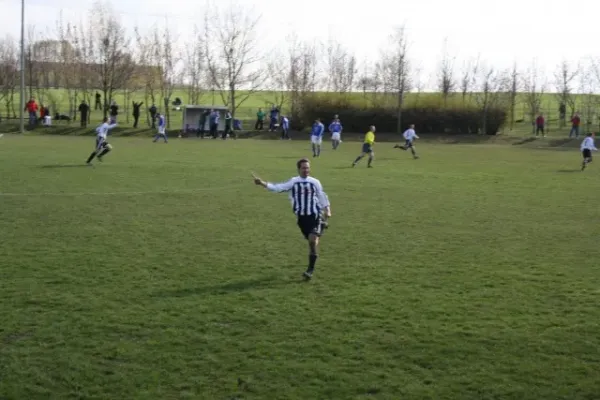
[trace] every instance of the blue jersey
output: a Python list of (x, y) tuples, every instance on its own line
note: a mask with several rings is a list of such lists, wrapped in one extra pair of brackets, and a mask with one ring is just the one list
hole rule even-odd
[(342, 129), (342, 127), (341, 123), (337, 122), (332, 122), (329, 127), (329, 131), (333, 133), (341, 133)]
[(158, 118), (158, 128), (164, 128), (166, 125), (166, 119), (164, 115), (160, 115)]
[(211, 113), (210, 118), (210, 123), (215, 125), (219, 123), (219, 118), (220, 120), (219, 113), (215, 111), (216, 112)]
[(323, 135), (324, 129), (324, 125), (321, 123), (315, 123), (314, 125), (313, 123), (311, 134), (313, 136), (320, 137)]

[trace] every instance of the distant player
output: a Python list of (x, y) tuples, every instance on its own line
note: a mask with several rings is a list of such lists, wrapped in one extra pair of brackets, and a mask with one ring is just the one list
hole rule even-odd
[(369, 131), (366, 133), (362, 147), (361, 153), (352, 164), (353, 168), (365, 155), (369, 154), (368, 163), (368, 168), (372, 168), (372, 162), (374, 158), (374, 152), (373, 148), (375, 141), (375, 134), (374, 134), (376, 130), (375, 126), (371, 126)]
[(339, 119), (334, 119), (334, 121), (330, 124), (329, 129), (329, 130), (332, 134), (331, 138), (332, 142), (332, 147), (335, 151), (336, 150), (341, 142), (341, 133), (343, 128), (341, 124)]
[(298, 176), (292, 178), (286, 182), (275, 184), (263, 181), (260, 178), (253, 174), (254, 181), (256, 185), (260, 185), (272, 192), (290, 192), (289, 196), (292, 204), (293, 211), (297, 217), (297, 223), (304, 237), (308, 240), (309, 248), (309, 261), (307, 270), (303, 273), (304, 279), (311, 279), (314, 272), (315, 266), (318, 256), (319, 239), (323, 233), (323, 229), (327, 227), (327, 219), (331, 217), (331, 212), (329, 200), (319, 180), (310, 176), (310, 162), (306, 159), (301, 159), (297, 163)]
[(117, 123), (111, 124), (108, 123), (109, 119), (105, 117), (102, 124), (96, 128), (96, 146), (95, 150), (91, 153), (86, 163), (91, 166), (91, 162), (96, 156), (102, 163), (102, 157), (111, 151), (112, 147), (107, 141), (107, 136), (110, 130), (116, 127)]
[(582, 172), (586, 168), (587, 164), (592, 163), (592, 151), (596, 151), (598, 150), (595, 146), (595, 140), (594, 142), (595, 134), (593, 133), (588, 133), (586, 137), (583, 141), (581, 145), (581, 149), (583, 160), (581, 170)]
[(323, 134), (325, 129), (323, 124), (321, 123), (320, 119), (316, 119), (312, 127), (311, 136), (312, 149), (313, 153), (313, 157), (317, 157), (320, 156), (322, 141)]
[(289, 124), (289, 120), (286, 116), (282, 116), (281, 119), (281, 129), (282, 131), (281, 136), (281, 140), (288, 139), (286, 140), (291, 140), (291, 138), (289, 132), (290, 127)]
[(393, 147), (395, 148), (399, 148), (403, 150), (407, 150), (410, 149), (414, 159), (418, 159), (419, 158), (416, 152), (414, 144), (414, 140), (419, 138), (414, 129), (414, 125), (411, 124), (407, 130), (403, 133), (403, 136), (405, 140), (405, 145), (403, 146), (397, 145)]
[(164, 143), (168, 143), (168, 140), (166, 132), (166, 120), (165, 116), (161, 113), (159, 112), (157, 115), (157, 128), (158, 132), (155, 136), (153, 142), (157, 142), (161, 137), (164, 139)]

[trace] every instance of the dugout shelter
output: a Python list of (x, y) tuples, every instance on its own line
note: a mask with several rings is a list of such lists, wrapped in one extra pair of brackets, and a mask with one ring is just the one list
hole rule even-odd
[[(196, 131), (200, 128), (199, 124), (202, 113), (206, 111), (214, 110), (218, 111), (220, 117), (218, 127), (218, 131), (224, 131), (225, 127), (225, 117), (228, 107), (224, 106), (208, 105), (186, 105), (183, 110), (182, 130), (185, 132), (190, 131)], [(204, 131), (208, 132), (210, 128), (209, 123), (209, 119), (207, 116), (205, 123)]]

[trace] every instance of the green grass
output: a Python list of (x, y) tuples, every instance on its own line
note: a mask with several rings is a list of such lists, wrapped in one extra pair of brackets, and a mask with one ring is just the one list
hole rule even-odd
[(313, 174), (321, 180), (334, 206), (331, 227), (325, 234), (314, 281), (301, 283), (307, 251), (285, 195), (271, 194), (252, 185), (249, 169), (273, 181), (292, 177), (296, 158), (309, 154), (307, 142), (176, 140), (164, 145), (137, 138), (113, 138), (114, 152), (94, 168), (81, 167), (92, 146), (92, 138), (5, 135), (0, 141), (0, 233), (0, 399), (544, 399), (594, 399), (600, 392), (597, 367), (600, 360), (597, 243), (600, 229), (597, 223), (598, 165), (580, 173), (578, 150), (554, 151), (505, 145), (419, 144), (422, 159), (414, 161), (406, 154), (380, 142), (374, 169), (348, 167), (361, 146), (347, 141), (336, 154), (326, 146), (322, 157), (313, 162)]

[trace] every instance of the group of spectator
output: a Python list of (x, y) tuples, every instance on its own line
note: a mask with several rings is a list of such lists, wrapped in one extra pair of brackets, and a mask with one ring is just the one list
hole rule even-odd
[[(286, 116), (282, 115), (280, 117), (280, 110), (276, 105), (272, 105), (271, 109), (269, 112), (269, 132), (275, 132), (280, 126), (281, 130), (281, 139), (290, 139), (289, 132), (289, 120)], [(261, 108), (259, 108), (256, 117), (255, 130), (261, 131), (264, 127), (264, 125), (266, 114)]]
[[(579, 112), (575, 112), (570, 119), (571, 127), (569, 135), (569, 139), (573, 137), (578, 138), (580, 133), (581, 118), (580, 117)], [(539, 136), (541, 134), (544, 138), (546, 135), (546, 121), (543, 113), (540, 113), (537, 117), (534, 123), (536, 128), (535, 131), (535, 137)], [(563, 113), (560, 115), (564, 117)], [(562, 107), (560, 111), (562, 112)]]

